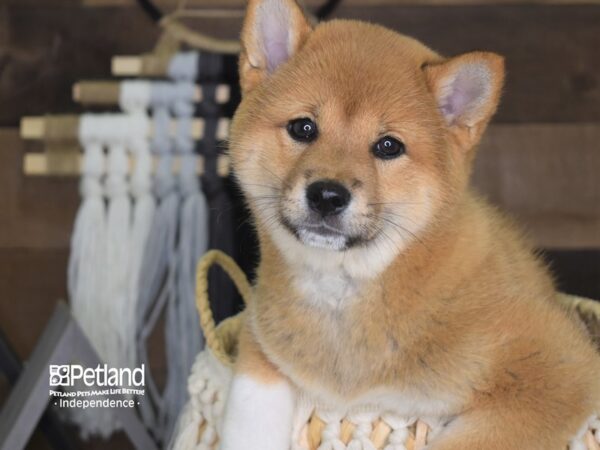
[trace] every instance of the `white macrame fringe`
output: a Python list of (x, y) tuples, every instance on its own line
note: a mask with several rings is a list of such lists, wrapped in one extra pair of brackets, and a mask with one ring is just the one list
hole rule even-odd
[(194, 152), (194, 140), (189, 132), (194, 109), (193, 104), (194, 86), (191, 82), (181, 81), (174, 85), (174, 97), (171, 109), (179, 122), (175, 142), (175, 150), (180, 155), (181, 161), (178, 185), (181, 201), (179, 221), (179, 240), (177, 250), (177, 293), (175, 302), (167, 304), (169, 321), (167, 323), (167, 345), (172, 358), (169, 367), (169, 375), (165, 392), (165, 406), (163, 418), (165, 429), (165, 441), (170, 438), (178, 416), (187, 400), (186, 382), (196, 355), (203, 347), (204, 343), (195, 306), (195, 265), (207, 248), (208, 240), (208, 220), (206, 200), (200, 188), (198, 176), (196, 172), (197, 158)]
[[(105, 189), (102, 178), (104, 166), (104, 147), (107, 140), (105, 118), (93, 115), (84, 115), (80, 121), (79, 138), (84, 151), (84, 165), (81, 183), (82, 203), (75, 222), (68, 272), (69, 295), (74, 316), (101, 358), (105, 360), (107, 351), (106, 338), (108, 322), (101, 317), (106, 317), (104, 301), (108, 291), (106, 283), (108, 276), (107, 270), (108, 250), (106, 246), (108, 237), (108, 219), (104, 203)], [(98, 434), (107, 438), (118, 425), (108, 415), (100, 410), (84, 409), (71, 409), (68, 417), (80, 427), (81, 436), (85, 438)], [(74, 390), (85, 390), (86, 386), (81, 383)]]
[[(147, 161), (137, 165), (138, 177), (133, 194), (136, 202), (133, 212), (128, 177), (128, 151), (134, 149), (142, 154), (147, 146), (148, 123), (141, 116), (117, 114), (91, 115), (84, 115), (80, 123), (80, 139), (84, 152), (84, 173), (82, 177), (82, 203), (75, 225), (68, 276), (70, 297), (74, 316), (85, 332), (102, 360), (112, 367), (133, 369), (135, 365), (135, 301), (138, 294), (132, 295), (132, 281), (139, 273), (146, 232), (148, 218), (152, 211), (152, 200), (147, 198), (150, 188), (147, 177), (151, 170), (151, 162)], [(82, 436), (100, 435), (106, 438), (121, 427), (110, 410), (98, 409), (79, 410), (75, 409), (71, 411), (71, 418), (81, 427)], [(134, 233), (132, 218), (137, 218), (142, 230)], [(106, 177), (102, 177), (106, 160)], [(104, 157), (104, 147), (109, 155)], [(81, 385), (77, 389), (87, 389)]]
[(172, 154), (173, 144), (170, 134), (170, 123), (171, 115), (169, 109), (174, 99), (174, 90), (171, 83), (163, 82), (154, 82), (151, 87), (151, 103), (154, 131), (151, 146), (158, 159), (154, 188), (158, 204), (144, 253), (143, 267), (139, 282), (139, 296), (137, 310), (138, 329), (137, 344), (139, 361), (149, 367), (146, 342), (165, 308), (167, 306), (165, 332), (167, 367), (167, 387), (162, 394), (148, 369), (146, 375), (146, 396), (140, 399), (140, 413), (145, 424), (159, 441), (165, 441), (165, 402), (172, 394), (168, 388), (174, 365), (180, 362), (173, 353), (173, 349), (177, 344), (172, 331), (177, 326), (174, 313), (170, 312), (168, 306), (176, 301), (176, 258), (177, 230), (180, 202), (174, 177), (172, 173)]
[(131, 126), (128, 141), (128, 149), (135, 158), (135, 165), (130, 180), (130, 189), (133, 205), (133, 212), (129, 248), (129, 262), (128, 301), (124, 320), (127, 324), (126, 353), (127, 367), (135, 367), (138, 363), (136, 340), (138, 322), (136, 317), (137, 305), (139, 294), (139, 283), (145, 248), (156, 208), (154, 196), (152, 194), (152, 157), (150, 152), (149, 135), (150, 128), (147, 110), (150, 102), (151, 82), (144, 80), (127, 80), (120, 83), (120, 106), (122, 110), (130, 115)]

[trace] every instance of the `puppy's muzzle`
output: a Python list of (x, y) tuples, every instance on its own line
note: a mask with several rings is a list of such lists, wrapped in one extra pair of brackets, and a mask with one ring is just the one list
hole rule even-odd
[(346, 209), (351, 199), (351, 193), (344, 186), (337, 182), (330, 180), (321, 180), (312, 183), (307, 187), (306, 192), (307, 203), (310, 209), (324, 217), (338, 215)]

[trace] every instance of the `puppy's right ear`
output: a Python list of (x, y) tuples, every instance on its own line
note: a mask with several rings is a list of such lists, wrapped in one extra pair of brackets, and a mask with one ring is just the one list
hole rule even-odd
[(240, 81), (243, 92), (248, 92), (256, 86), (285, 62), (301, 47), (312, 28), (308, 20), (295, 0), (249, 0), (248, 6), (241, 34), (242, 49), (240, 57)]

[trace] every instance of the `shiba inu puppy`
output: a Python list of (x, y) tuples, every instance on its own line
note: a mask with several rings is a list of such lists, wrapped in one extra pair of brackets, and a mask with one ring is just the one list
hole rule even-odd
[(376, 25), (339, 19), (313, 27), (293, 0), (250, 0), (243, 29), (240, 68), (243, 99), (232, 123), (230, 148), (234, 169), (255, 219), (261, 248), (255, 298), (245, 315), (235, 376), (232, 383), (220, 445), (224, 450), (285, 450), (290, 448), (293, 410), (298, 393), (310, 396), (319, 405), (341, 408), (368, 408), (406, 415), (447, 417), (448, 425), (429, 445), (428, 450), (560, 450), (600, 404), (600, 361), (583, 330), (556, 305), (552, 279), (511, 224), (472, 192), (468, 184), (476, 147), (498, 104), (505, 73), (501, 56), (480, 51), (446, 59), (415, 40)]

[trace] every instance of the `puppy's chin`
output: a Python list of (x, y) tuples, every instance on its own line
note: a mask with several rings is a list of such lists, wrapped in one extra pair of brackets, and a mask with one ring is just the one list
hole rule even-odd
[(295, 232), (297, 237), (304, 245), (316, 248), (337, 251), (341, 251), (348, 248), (348, 238), (340, 234), (331, 234), (325, 235), (305, 229), (300, 229)]

